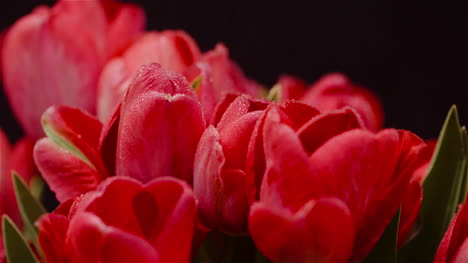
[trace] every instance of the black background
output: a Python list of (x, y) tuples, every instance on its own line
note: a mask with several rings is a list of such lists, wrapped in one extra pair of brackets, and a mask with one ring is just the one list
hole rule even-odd
[[(455, 103), (459, 106), (462, 122), (468, 124), (468, 40), (468, 14), (467, 1), (440, 1), (432, 4), (428, 2), (398, 5), (394, 2), (384, 1), (283, 1), (276, 3), (272, 1), (214, 1), (136, 0), (132, 2), (142, 5), (147, 13), (147, 28), (159, 30), (173, 28), (184, 29), (195, 38), (203, 51), (210, 49), (218, 42), (223, 42), (229, 47), (231, 56), (244, 70), (248, 76), (266, 85), (272, 85), (280, 74), (287, 73), (299, 76), (310, 83), (325, 73), (338, 71), (347, 74), (353, 81), (374, 91), (382, 100), (385, 112), (385, 126), (408, 129), (426, 139), (436, 137), (450, 106)], [(41, 4), (51, 5), (54, 1), (24, 0), (3, 2), (0, 6), (1, 28), (6, 28), (20, 17), (30, 12), (34, 6)], [(0, 127), (6, 131), (13, 141), (21, 136), (20, 129), (8, 107), (3, 91), (0, 95)]]

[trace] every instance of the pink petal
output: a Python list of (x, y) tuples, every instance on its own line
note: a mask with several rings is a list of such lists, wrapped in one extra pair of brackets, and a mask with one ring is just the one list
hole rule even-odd
[(103, 178), (97, 171), (82, 160), (57, 145), (48, 138), (40, 139), (34, 148), (34, 159), (37, 166), (43, 177), (53, 192), (55, 192), (57, 199), (62, 202), (79, 195), (95, 189)]
[(101, 120), (107, 120), (117, 105), (122, 99), (131, 81), (141, 66), (153, 63), (159, 63), (165, 69), (181, 72), (185, 71), (189, 67), (200, 57), (200, 52), (196, 43), (189, 35), (182, 31), (176, 31), (168, 30), (161, 32), (150, 32), (146, 33), (139, 38), (123, 53), (121, 57), (113, 59), (105, 66), (100, 78), (98, 90), (98, 115)]
[(24, 17), (14, 24), (6, 35), (3, 50), (3, 72), (6, 91), (14, 111), (20, 122), (28, 134), (34, 138), (38, 138), (43, 135), (39, 121), (41, 113), (49, 106), (55, 104), (62, 104), (80, 107), (94, 114), (96, 99), (96, 86), (98, 77), (105, 58), (105, 49), (106, 23), (104, 14), (97, 1), (59, 1), (53, 8), (49, 9), (44, 7), (37, 9), (31, 14)]
[(107, 122), (115, 110), (121, 102), (128, 87), (131, 82), (131, 77), (133, 77), (124, 60), (120, 58), (115, 58), (109, 61), (104, 68), (100, 76), (97, 93), (97, 117), (103, 122)]
[(205, 126), (199, 102), (195, 98), (189, 83), (180, 75), (172, 72), (164, 71), (158, 66), (152, 65), (144, 68), (130, 88), (122, 105), (120, 124), (118, 135), (117, 156), (117, 175), (128, 176), (135, 178), (143, 182), (147, 182), (154, 178), (164, 176), (172, 176), (184, 179), (188, 182), (192, 183), (193, 163), (196, 146)]
[[(113, 56), (122, 53), (139, 35), (143, 33), (146, 21), (146, 17), (143, 9), (136, 5), (132, 4), (123, 4), (118, 6), (118, 11), (114, 15), (109, 27), (108, 36), (108, 52), (109, 56)], [(114, 1), (101, 1), (104, 3)]]

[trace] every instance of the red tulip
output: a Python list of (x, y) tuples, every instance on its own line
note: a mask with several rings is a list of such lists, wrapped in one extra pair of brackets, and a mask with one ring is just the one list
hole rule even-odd
[(179, 72), (183, 72), (197, 60), (200, 58), (200, 51), (195, 41), (189, 35), (182, 31), (167, 30), (160, 32), (149, 32), (144, 34), (136, 41), (119, 57), (113, 59), (107, 63), (100, 77), (98, 92), (98, 116), (100, 120), (105, 121), (110, 117), (113, 111), (121, 101), (131, 81), (134, 77), (140, 67), (152, 63), (160, 63), (164, 69)]
[(465, 203), (459, 207), (457, 215), (453, 218), (451, 223), (444, 236), (439, 247), (434, 260), (434, 263), (463, 263), (468, 261), (468, 209)]
[(191, 86), (183, 76), (177, 73), (163, 70), (158, 64), (152, 64), (141, 69), (122, 102), (116, 149), (117, 156), (116, 163), (116, 174), (135, 178), (144, 183), (154, 178), (164, 176), (171, 176), (183, 179), (191, 184), (193, 175), (193, 161), (198, 141), (205, 127), (201, 106)]
[(211, 122), (213, 113), (217, 104), (229, 93), (244, 94), (256, 97), (260, 97), (260, 90), (259, 85), (246, 77), (242, 71), (229, 57), (228, 49), (223, 44), (218, 44), (214, 49), (205, 53), (198, 62), (184, 73), (187, 79), (192, 82), (201, 75), (201, 83), (197, 90), (198, 96), (203, 107), (204, 116), (207, 121)]
[(370, 91), (354, 84), (342, 74), (333, 73), (324, 76), (315, 83), (307, 88), (306, 84), (301, 80), (290, 76), (281, 76), (278, 82), (280, 86), (282, 100), (291, 99), (297, 99), (318, 109), (323, 112), (339, 109), (346, 106), (352, 107), (360, 114), (366, 128), (373, 131), (381, 129), (383, 125), (383, 111), (379, 99)]
[[(17, 225), (21, 226), (22, 224), (20, 214), (18, 209), (11, 176), (12, 171), (16, 171), (27, 184), (33, 176), (37, 174), (37, 170), (32, 159), (32, 150), (34, 145), (34, 141), (28, 138), (24, 138), (17, 142), (11, 150), (11, 148), (6, 137), (0, 128), (0, 214), (7, 214)], [(0, 262), (3, 262), (5, 257), (1, 232), (1, 226), (0, 228)]]
[(86, 1), (60, 0), (51, 8), (43, 6), (37, 8), (30, 14), (17, 21), (8, 31), (5, 37), (2, 53), (2, 65), (4, 84), (11, 105), (18, 119), (28, 135), (37, 138), (43, 136), (39, 120), (42, 113), (49, 106), (55, 104), (61, 104), (80, 107), (94, 114), (96, 107), (96, 93), (98, 77), (106, 60), (132, 41), (142, 29), (144, 16), (140, 9), (132, 5), (119, 4), (114, 16), (109, 16), (111, 12), (98, 0)]
[(258, 192), (264, 169), (263, 144), (268, 138), (261, 136), (264, 125), (265, 113), (277, 109), (278, 117), (283, 122), (295, 127), (299, 136), (315, 138), (315, 145), (308, 145), (311, 152), (329, 137), (353, 128), (360, 127), (359, 121), (354, 112), (348, 109), (322, 115), (316, 110), (302, 103), (291, 101), (282, 106), (274, 104), (269, 105), (267, 101), (253, 99), (244, 95), (238, 96), (229, 95), (219, 106), (214, 116), (215, 126), (211, 125), (204, 132), (198, 146), (194, 163), (194, 191), (199, 200), (200, 214), (201, 221), (209, 227), (229, 233), (240, 233), (247, 232), (247, 224), (250, 205), (257, 199)]
[[(275, 262), (360, 262), (365, 258), (373, 247), (399, 207), (410, 178), (413, 164), (424, 144), (414, 145), (408, 141), (407, 132), (388, 129), (375, 134), (362, 129), (355, 129), (330, 136), (325, 140), (319, 136), (301, 136), (286, 124), (282, 123), (277, 110), (273, 109), (266, 116), (263, 132), (266, 169), (260, 191), (260, 200), (251, 207), (249, 222), (249, 229), (253, 239), (261, 252)], [(318, 129), (307, 129), (312, 132)], [(315, 143), (318, 138), (321, 143)]]
[(131, 178), (114, 177), (103, 182), (97, 190), (75, 200), (68, 212), (63, 215), (63, 211), (68, 210), (62, 208), (55, 213), (49, 214), (40, 218), (37, 224), (39, 229), (39, 242), (48, 262), (189, 262), (193, 235), (196, 219), (196, 201), (190, 188), (186, 183), (174, 178), (158, 178), (144, 185)]

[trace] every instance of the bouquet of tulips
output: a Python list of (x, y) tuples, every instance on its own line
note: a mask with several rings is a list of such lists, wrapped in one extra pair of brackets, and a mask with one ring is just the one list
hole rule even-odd
[[(1, 37), (1, 69), (3, 85), (12, 109), (27, 135), (12, 146), (0, 129), (0, 212), (2, 216), (0, 243), (0, 262), (275, 262), (309, 263), (322, 262), (393, 262), (468, 262), (468, 208), (465, 204), (468, 172), (468, 139), (466, 129), (460, 125), (456, 108), (450, 109), (438, 139), (426, 141), (407, 130), (383, 129), (383, 111), (377, 96), (338, 73), (328, 74), (310, 85), (296, 77), (283, 75), (272, 88), (268, 88), (247, 77), (230, 58), (227, 47), (221, 44), (203, 53), (193, 38), (180, 30), (145, 31), (145, 13), (139, 6), (112, 0), (60, 0), (51, 7), (41, 6), (12, 25)], [(44, 209), (43, 194), (49, 191), (55, 195), (58, 205)]]

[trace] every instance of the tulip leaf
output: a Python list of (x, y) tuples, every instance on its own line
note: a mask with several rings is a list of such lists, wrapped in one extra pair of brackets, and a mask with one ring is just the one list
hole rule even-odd
[(202, 82), (202, 75), (197, 76), (192, 82), (191, 85), (193, 89), (193, 90), (197, 91), (199, 88)]
[(364, 263), (397, 263), (397, 245), (399, 224), (400, 218), (401, 210), (399, 209), (392, 219), (388, 226), (386, 228), (376, 245), (369, 255), (364, 261)]
[(276, 84), (270, 89), (267, 95), (267, 99), (269, 99), (271, 101), (280, 102), (281, 100), (281, 86), (280, 84)]
[(25, 183), (18, 175), (14, 170), (12, 173), (12, 179), (14, 187), (16, 197), (19, 209), (26, 228), (26, 232), (31, 235), (32, 240), (37, 246), (37, 230), (34, 224), (39, 218), (42, 215), (46, 213), (45, 209), (39, 201), (34, 197)]
[(457, 111), (454, 105), (449, 112), (439, 136), (437, 145), (428, 170), (427, 176), (423, 184), (423, 199), (420, 212), (421, 230), (419, 234), (413, 241), (408, 244), (408, 262), (416, 262), (427, 263), (432, 262), (440, 242), (452, 219), (456, 212), (458, 204), (463, 201), (466, 189), (467, 173), (467, 160), (466, 131), (460, 125)]
[(2, 219), (3, 239), (5, 249), (6, 253), (7, 262), (14, 263), (18, 262), (25, 263), (37, 263), (39, 262), (32, 250), (21, 234), (19, 230), (7, 215), (3, 215)]

